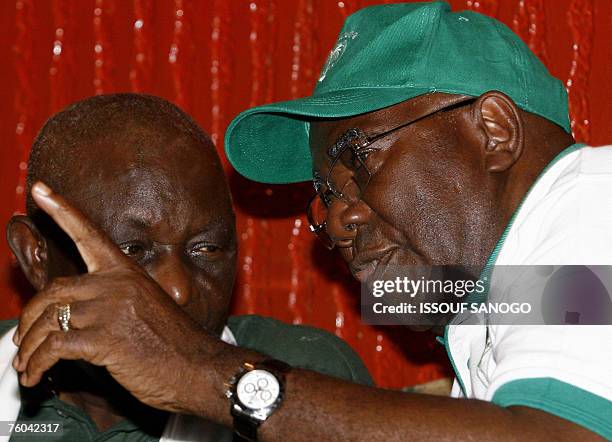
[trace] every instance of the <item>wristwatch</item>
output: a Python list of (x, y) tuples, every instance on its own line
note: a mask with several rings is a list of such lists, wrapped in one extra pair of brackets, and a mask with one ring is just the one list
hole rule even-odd
[(273, 359), (268, 359), (255, 363), (246, 362), (226, 385), (228, 387), (225, 394), (230, 401), (230, 412), (234, 419), (234, 440), (257, 441), (257, 429), (281, 404), (284, 396), (285, 384), (285, 375), (290, 371), (291, 367), (283, 362)]

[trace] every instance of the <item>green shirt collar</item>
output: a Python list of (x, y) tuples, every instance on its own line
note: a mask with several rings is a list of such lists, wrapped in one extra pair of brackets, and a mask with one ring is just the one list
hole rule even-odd
[[(115, 436), (123, 440), (158, 440), (158, 437), (150, 435), (130, 419), (124, 419), (103, 432), (99, 431), (95, 423), (86, 412), (78, 407), (61, 400), (56, 395), (42, 396), (35, 392), (20, 385), (22, 404), (18, 421), (24, 423), (31, 419), (37, 421), (61, 421), (63, 425), (63, 438), (76, 437), (81, 440), (86, 435), (91, 439), (102, 440), (112, 440)], [(129, 438), (125, 439), (127, 433), (133, 433)], [(36, 407), (30, 411), (29, 407)]]

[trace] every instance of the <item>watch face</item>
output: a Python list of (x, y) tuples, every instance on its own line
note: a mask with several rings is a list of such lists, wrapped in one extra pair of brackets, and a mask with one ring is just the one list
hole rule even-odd
[(274, 403), (278, 397), (280, 392), (280, 388), (279, 383), (275, 376), (264, 370), (257, 369), (248, 372), (240, 378), (236, 386), (236, 394), (241, 403), (248, 408), (256, 410), (268, 407)]

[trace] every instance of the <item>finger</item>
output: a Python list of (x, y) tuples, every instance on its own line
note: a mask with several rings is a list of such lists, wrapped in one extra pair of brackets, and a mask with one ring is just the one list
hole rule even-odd
[[(35, 351), (45, 340), (50, 333), (60, 331), (60, 325), (58, 319), (58, 309), (61, 304), (54, 303), (48, 305), (42, 314), (35, 321), (23, 337), (17, 354), (13, 362), (13, 367), (18, 371), (22, 371), (26, 368), (31, 356)], [(70, 303), (70, 311), (71, 313), (69, 322), (71, 330), (77, 330), (82, 329), (95, 322), (94, 318), (97, 305), (92, 306), (91, 304), (97, 304), (96, 300), (91, 301), (78, 301)]]
[[(33, 323), (43, 314), (50, 305), (54, 304), (59, 305), (70, 304), (78, 300), (88, 300), (98, 296), (105, 290), (101, 284), (102, 278), (97, 275), (80, 275), (75, 277), (63, 278), (57, 278), (44, 290), (38, 293), (28, 302), (22, 311), (19, 322), (17, 333), (18, 337), (17, 341), (17, 345), (21, 345), (23, 338), (28, 332)], [(57, 322), (57, 311), (55, 318)]]
[(36, 350), (32, 355), (25, 370), (20, 377), (20, 381), (24, 386), (31, 387), (39, 383), (44, 373), (57, 363), (60, 359), (71, 360), (77, 360), (81, 359), (99, 365), (96, 348), (100, 347), (95, 342), (100, 334), (90, 329), (85, 330), (72, 330), (68, 332), (56, 331), (50, 333), (45, 340)]
[(54, 192), (43, 183), (39, 181), (32, 188), (32, 195), (37, 205), (49, 215), (70, 237), (76, 245), (90, 273), (105, 268), (111, 268), (118, 265), (133, 265), (132, 261), (124, 255), (118, 247), (93, 223), (81, 212), (70, 204), (60, 195)]

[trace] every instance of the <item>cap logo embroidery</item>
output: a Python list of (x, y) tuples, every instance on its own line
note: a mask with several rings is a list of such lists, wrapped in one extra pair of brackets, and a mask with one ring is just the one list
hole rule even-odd
[(357, 32), (350, 31), (340, 36), (336, 44), (330, 53), (324, 65), (319, 78), (318, 83), (324, 80), (328, 72), (342, 56), (348, 44), (348, 42), (354, 39), (358, 36)]

